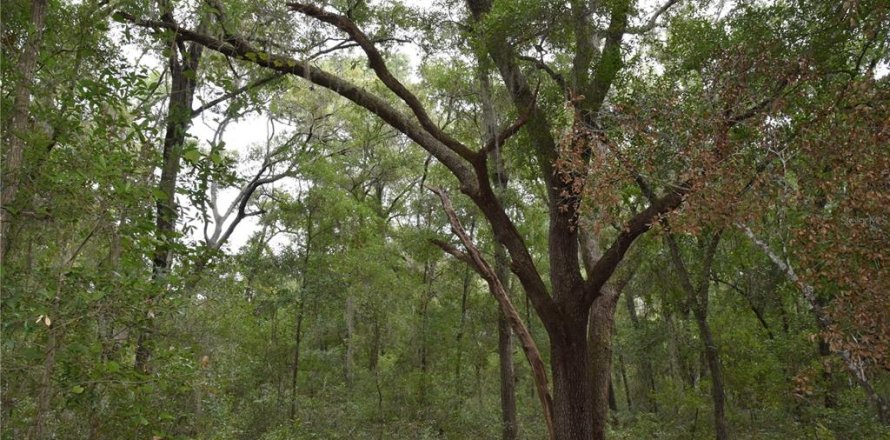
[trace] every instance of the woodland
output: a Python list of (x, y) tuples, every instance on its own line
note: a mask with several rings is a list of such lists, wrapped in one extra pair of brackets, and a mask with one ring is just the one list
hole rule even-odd
[(4, 439), (260, 439), (718, 439), (890, 439), (890, 4), (882, 0), (281, 0), (6, 0), (2, 6), (2, 208), (0, 212), (0, 436)]

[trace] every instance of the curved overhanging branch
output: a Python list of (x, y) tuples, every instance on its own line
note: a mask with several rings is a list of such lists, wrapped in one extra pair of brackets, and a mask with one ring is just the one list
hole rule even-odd
[(555, 439), (555, 434), (553, 422), (552, 398), (550, 394), (546, 369), (539, 351), (531, 335), (509, 297), (503, 284), (497, 275), (494, 269), (482, 256), (480, 252), (462, 226), (446, 193), (441, 189), (433, 187), (426, 187), (431, 191), (438, 195), (451, 225), (452, 232), (457, 235), (467, 252), (461, 252), (449, 244), (441, 241), (432, 242), (460, 260), (469, 264), (488, 283), (490, 292), (498, 302), (500, 308), (519, 340), (524, 353), (531, 367), (538, 397), (541, 402), (550, 439)]
[(432, 121), (418, 98), (403, 85), (389, 70), (383, 57), (369, 37), (351, 20), (345, 16), (326, 11), (316, 6), (295, 2), (291, 2), (286, 5), (293, 10), (326, 23), (331, 24), (347, 34), (358, 44), (368, 57), (369, 65), (374, 71), (379, 79), (394, 93), (407, 104), (422, 126), (432, 135), (462, 157), (469, 161), (475, 160), (477, 153), (444, 132)]
[[(330, 90), (371, 112), (426, 150), (450, 170), (460, 183), (460, 190), (471, 198), (490, 222), (498, 240), (504, 244), (511, 257), (511, 269), (517, 276), (546, 325), (558, 324), (555, 307), (546, 287), (518, 230), (495, 197), (488, 180), (485, 147), (473, 153), (473, 160), (467, 160), (433, 135), (412, 118), (398, 110), (384, 99), (338, 76), (312, 65), (306, 61), (267, 52), (253, 47), (248, 43), (234, 35), (229, 35), (223, 40), (181, 27), (174, 23), (139, 18), (126, 12), (117, 12), (114, 18), (147, 28), (173, 31), (179, 40), (195, 42), (227, 56), (250, 62), (283, 73), (293, 75)], [(527, 122), (521, 121), (508, 128), (502, 133), (504, 141)], [(534, 96), (529, 93), (530, 102), (534, 102)], [(523, 107), (537, 109), (536, 105)]]
[(242, 40), (232, 36), (225, 41), (181, 27), (177, 25), (160, 21), (140, 19), (128, 13), (118, 12), (116, 16), (139, 26), (157, 29), (166, 29), (175, 32), (181, 40), (195, 42), (225, 55), (247, 61), (280, 72), (297, 76), (330, 90), (375, 114), (391, 126), (404, 134), (428, 151), (449, 169), (459, 180), (464, 190), (474, 192), (478, 186), (475, 174), (464, 159), (417, 124), (381, 98), (354, 84), (326, 71), (303, 61), (254, 48)]

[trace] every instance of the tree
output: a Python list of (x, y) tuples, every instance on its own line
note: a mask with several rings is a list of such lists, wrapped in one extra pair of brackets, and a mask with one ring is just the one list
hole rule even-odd
[[(169, 23), (147, 20), (122, 12), (118, 16), (137, 25), (174, 31), (181, 39), (196, 42), (223, 54), (301, 78), (333, 91), (369, 111), (428, 151), (455, 176), (463, 193), (472, 200), (488, 222), (498, 242), (507, 249), (512, 268), (547, 331), (550, 343), (555, 439), (603, 438), (606, 418), (594, 416), (604, 408), (607, 381), (592, 382), (595, 372), (608, 371), (609, 359), (591, 359), (587, 332), (590, 309), (603, 294), (603, 289), (633, 244), (658, 218), (680, 207), (687, 197), (702, 197), (701, 206), (713, 206), (706, 203), (722, 180), (714, 171), (732, 172), (736, 168), (720, 166), (745, 144), (737, 133), (757, 129), (782, 95), (805, 76), (797, 61), (811, 49), (806, 43), (801, 50), (784, 47), (782, 37), (767, 40), (776, 59), (764, 60), (756, 53), (761, 42), (734, 31), (721, 40), (714, 25), (705, 25), (725, 47), (693, 48), (690, 60), (701, 79), (697, 90), (687, 92), (709, 116), (696, 121), (690, 114), (689, 123), (698, 130), (686, 148), (698, 159), (690, 172), (674, 173), (671, 166), (656, 165), (655, 173), (666, 175), (660, 193), (640, 167), (625, 165), (626, 183), (635, 182), (651, 203), (624, 219), (599, 259), (581, 270), (578, 217), (590, 194), (612, 189), (591, 183), (590, 164), (605, 159), (601, 151), (622, 162), (621, 145), (603, 135), (610, 122), (604, 115), (618, 110), (606, 101), (625, 63), (624, 35), (650, 32), (676, 2), (670, 0), (635, 27), (631, 23), (635, 11), (627, 1), (596, 5), (582, 1), (536, 5), (539, 16), (521, 14), (512, 5), (470, 0), (467, 38), (492, 60), (503, 81), (520, 121), (501, 132), (494, 144), (499, 145), (522, 127), (547, 194), (543, 203), (549, 212), (548, 254), (549, 276), (542, 276), (523, 237), (497, 197), (489, 175), (488, 145), (473, 149), (438, 126), (420, 99), (390, 72), (383, 54), (351, 15), (359, 12), (351, 9), (344, 14), (304, 3), (288, 3), (290, 10), (335, 27), (363, 51), (377, 79), (402, 102), (397, 108), (378, 95), (317, 67), (305, 59), (296, 59), (261, 49), (223, 27), (221, 39)], [(506, 30), (518, 20), (542, 30), (543, 41), (571, 59), (565, 76), (539, 59), (530, 60), (547, 74), (571, 104), (570, 127), (562, 140), (553, 133), (560, 124), (540, 101), (539, 86), (532, 86), (528, 71), (520, 63), (525, 61), (523, 49), (534, 44)], [(723, 21), (742, 30), (771, 7), (760, 9), (747, 5)], [(739, 66), (749, 66), (746, 80), (732, 79), (726, 74)], [(566, 34), (551, 35), (546, 31), (553, 22), (565, 26)], [(810, 17), (793, 15), (789, 18), (805, 23)], [(568, 21), (557, 18), (559, 12), (568, 12)], [(694, 19), (681, 24), (703, 25)]]

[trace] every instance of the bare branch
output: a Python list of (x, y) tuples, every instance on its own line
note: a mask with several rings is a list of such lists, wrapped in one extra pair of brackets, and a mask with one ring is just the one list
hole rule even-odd
[(551, 439), (555, 439), (555, 434), (552, 415), (552, 402), (545, 367), (539, 351), (533, 339), (492, 266), (484, 259), (462, 226), (446, 193), (442, 189), (431, 187), (426, 187), (438, 195), (451, 225), (452, 230), (459, 238), (466, 249), (468, 254), (464, 254), (443, 242), (439, 242), (447, 252), (450, 249), (472, 261), (472, 267), (485, 279), (489, 286), (489, 290), (498, 302), (501, 310), (517, 336), (532, 370), (538, 396), (540, 400)]
[(657, 22), (658, 18), (662, 15), (668, 10), (675, 4), (679, 2), (679, 0), (669, 0), (659, 8), (649, 19), (644, 25), (637, 27), (632, 27), (627, 29), (626, 33), (631, 34), (642, 34), (647, 32), (653, 29), (657, 26)]

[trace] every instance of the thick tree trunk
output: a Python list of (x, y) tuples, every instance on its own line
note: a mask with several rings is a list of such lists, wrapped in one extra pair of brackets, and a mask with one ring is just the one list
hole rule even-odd
[(556, 440), (605, 440), (605, 421), (596, 417), (595, 403), (605, 405), (605, 390), (594, 391), (593, 371), (605, 369), (600, 359), (595, 366), (591, 362), (587, 337), (587, 317), (585, 313), (583, 317), (568, 318), (564, 321), (562, 334), (554, 333), (550, 334), (551, 350), (551, 369), (553, 380), (553, 417)]
[(17, 71), (20, 77), (16, 85), (12, 112), (6, 134), (6, 152), (3, 163), (3, 187), (0, 196), (0, 242), (0, 261), (3, 261), (9, 246), (9, 234), (11, 230), (10, 215), (17, 207), (11, 206), (16, 199), (24, 164), (25, 137), (28, 133), (30, 113), (31, 89), (39, 52), (42, 45), (45, 26), (45, 19), (48, 0), (35, 0), (31, 2), (30, 20), (31, 30), (28, 36), (16, 66)]

